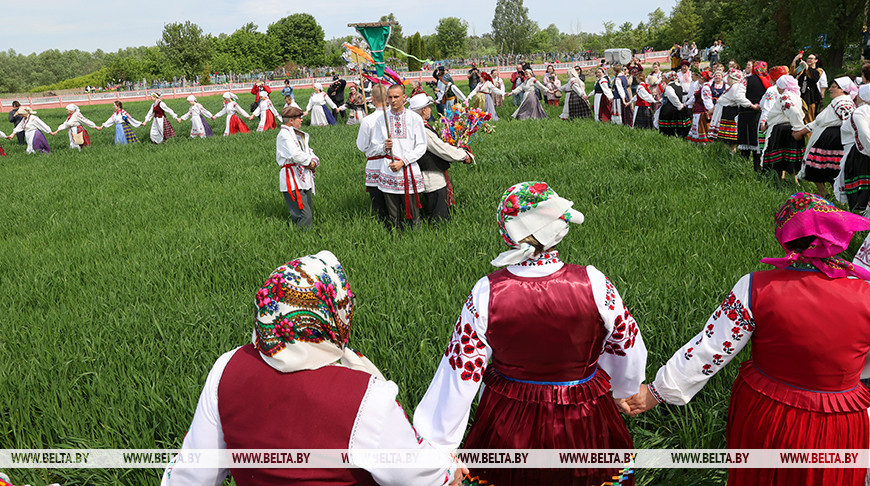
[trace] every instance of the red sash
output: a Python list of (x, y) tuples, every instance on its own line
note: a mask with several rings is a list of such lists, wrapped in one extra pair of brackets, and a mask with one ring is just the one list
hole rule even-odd
[[(410, 210), (410, 192), (408, 175), (409, 177), (409, 173), (412, 180), (414, 176), (413, 169), (408, 165), (403, 165), (404, 191), (405, 195), (406, 215), (406, 219), (413, 219)], [(420, 202), (419, 195), (415, 184), (414, 183), (413, 190), (416, 206), (419, 210), (422, 206)], [(367, 160), (378, 160), (382, 159), (397, 160), (402, 160), (388, 155), (368, 157)]]
[[(286, 164), (282, 166), (282, 169), (286, 169), (285, 174), (285, 181), (287, 186), (287, 190), (292, 200), (296, 201), (298, 206), (299, 210), (303, 210), (303, 204), (299, 190), (298, 185), (296, 182), (295, 173), (292, 169), (295, 164)], [(291, 176), (293, 183), (293, 188), (291, 191)]]

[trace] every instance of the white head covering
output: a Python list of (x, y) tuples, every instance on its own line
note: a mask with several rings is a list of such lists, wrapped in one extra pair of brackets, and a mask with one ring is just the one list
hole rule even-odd
[(870, 103), (870, 84), (862, 84), (859, 89), (858, 94), (862, 101), (866, 103)]
[(585, 218), (582, 213), (572, 209), (573, 202), (560, 197), (544, 182), (523, 182), (508, 189), (504, 194), (497, 210), (497, 215), (500, 233), (506, 244), (513, 249), (502, 253), (490, 263), (495, 266), (502, 266), (520, 263), (534, 256), (535, 248), (527, 243), (520, 243), (525, 237), (532, 236), (547, 250), (559, 243), (568, 232), (568, 223), (582, 224)]
[(71, 112), (79, 111), (79, 107), (75, 104), (71, 103), (64, 108), (68, 111), (73, 111)]
[(846, 76), (838, 77), (834, 81), (845, 93), (851, 97), (854, 101), (858, 95), (858, 86), (854, 83), (850, 77)]
[(789, 75), (783, 75), (777, 80), (776, 85), (779, 89), (782, 89), (787, 92), (791, 92), (799, 96), (800, 94), (800, 89), (798, 84), (796, 80), (793, 76)]
[(313, 87), (318, 90), (322, 91), (323, 89), (323, 87), (321, 83), (317, 82), (315, 83), (314, 83)]
[(161, 99), (161, 94), (157, 92), (152, 92), (151, 95), (151, 97), (159, 99), (160, 97)]
[(223, 98), (226, 99), (238, 99), (237, 95), (236, 95), (233, 93), (228, 91), (223, 93)]
[(433, 99), (424, 93), (420, 93), (410, 98), (409, 103), (409, 109), (416, 112), (433, 103)]
[(197, 100), (196, 96), (192, 95), (190, 95), (185, 99), (189, 102), (196, 102)]

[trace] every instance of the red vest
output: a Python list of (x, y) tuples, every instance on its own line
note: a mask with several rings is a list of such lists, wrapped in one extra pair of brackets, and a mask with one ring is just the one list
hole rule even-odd
[(783, 269), (753, 273), (750, 305), (757, 327), (752, 337), (752, 351), (753, 361), (760, 371), (777, 380), (799, 387), (816, 391), (837, 392), (854, 388), (858, 383), (870, 345), (870, 283), (863, 280), (842, 278), (832, 279), (819, 272)]
[(607, 334), (594, 299), (586, 267), (566, 264), (563, 268), (550, 276), (538, 278), (518, 277), (503, 269), (489, 275), (490, 288), (489, 319), (486, 338), (493, 351), (493, 368), (505, 376), (516, 379), (538, 381), (572, 381), (588, 377), (595, 369)]
[[(218, 389), (218, 409), (227, 449), (347, 449), (355, 420), (370, 379), (370, 374), (337, 366), (328, 366), (318, 369), (283, 374), (267, 365), (251, 343), (237, 351), (229, 361), (221, 377)], [(369, 473), (362, 469), (263, 469), (237, 468), (230, 471), (239, 486), (295, 484), (299, 482), (317, 484), (344, 485), (376, 485)]]
[(693, 113), (705, 113), (708, 111), (703, 101), (702, 94), (703, 88), (703, 84), (701, 88), (694, 94), (695, 101), (694, 99)]
[(154, 117), (159, 118), (161, 118), (165, 117), (165, 113), (161, 106), (160, 107), (161, 102), (157, 101), (153, 106), (153, 111)]

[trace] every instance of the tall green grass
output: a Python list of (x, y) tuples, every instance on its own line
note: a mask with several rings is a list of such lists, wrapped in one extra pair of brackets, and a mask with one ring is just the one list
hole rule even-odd
[[(487, 262), (502, 250), (493, 210), (506, 187), (523, 180), (545, 180), (587, 216), (584, 225), (574, 227), (559, 248), (565, 261), (596, 266), (612, 279), (640, 324), (649, 352), (648, 377), (695, 333), (741, 274), (765, 268), (758, 258), (781, 253), (773, 237), (773, 212), (796, 187), (754, 175), (750, 162), (729, 155), (721, 146), (697, 147), (655, 133), (582, 121), (566, 122), (555, 119), (561, 109), (547, 108), (551, 120), (518, 122), (508, 118), (514, 106), (504, 106), (494, 132), (473, 143), (477, 166), (457, 165), (451, 171), (457, 203), (452, 221), (398, 233), (389, 232), (371, 215), (363, 183), (364, 158), (355, 148), (356, 127), (306, 128), (323, 165), (318, 169), (314, 227), (307, 233), (292, 226), (279, 190), (274, 131), (200, 140), (186, 139), (189, 123), (178, 128), (179, 137), (164, 144), (112, 145), (112, 129), (90, 133), (93, 145), (80, 153), (66, 148), (66, 134), (50, 139), (53, 154), (25, 156), (22, 148), (3, 141), (8, 157), (0, 158), (0, 317), (0, 448), (170, 448), (180, 446), (208, 371), (219, 354), (249, 341), (254, 294), (273, 268), (295, 257), (329, 248), (346, 268), (358, 302), (351, 344), (369, 356), (400, 389), (399, 401), (411, 412), (427, 388), (468, 291), (476, 280), (494, 270)], [(627, 422), (638, 447), (723, 448), (729, 390), (738, 366), (726, 367), (687, 407), (661, 407)], [(9, 470), (15, 482), (78, 484), (154, 484), (161, 470)], [(639, 484), (720, 484), (723, 470), (639, 471)], [(87, 106), (82, 113), (100, 123), (112, 113), (109, 106)], [(54, 127), (66, 116), (61, 109), (38, 113)], [(124, 105), (138, 119), (144, 118), (148, 102)], [(208, 109), (219, 109), (219, 97), (200, 99)], [(167, 102), (181, 114), (187, 105), (182, 99)], [(147, 128), (138, 128), (140, 138), (147, 141)], [(222, 134), (223, 119), (214, 128)]]

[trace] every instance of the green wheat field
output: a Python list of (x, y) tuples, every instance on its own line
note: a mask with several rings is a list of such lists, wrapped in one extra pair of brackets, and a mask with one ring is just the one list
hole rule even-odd
[[(291, 259), (326, 249), (334, 252), (345, 267), (358, 302), (350, 345), (366, 354), (400, 389), (399, 401), (410, 414), (429, 384), (468, 292), (477, 279), (495, 270), (488, 262), (504, 248), (497, 233), (495, 207), (506, 187), (525, 180), (547, 181), (586, 215), (586, 223), (573, 228), (558, 249), (566, 262), (595, 265), (613, 280), (641, 327), (649, 352), (648, 379), (702, 324), (741, 275), (766, 268), (758, 259), (782, 254), (773, 236), (773, 213), (798, 186), (753, 173), (750, 161), (729, 155), (722, 145), (699, 147), (650, 132), (583, 121), (567, 122), (556, 119), (562, 107), (547, 107), (549, 121), (514, 121), (508, 117), (514, 108), (508, 98), (493, 132), (472, 143), (478, 165), (456, 165), (451, 171), (457, 203), (452, 221), (402, 233), (388, 232), (371, 213), (363, 184), (365, 159), (355, 146), (357, 126), (304, 127), (323, 165), (317, 170), (314, 227), (307, 233), (292, 225), (278, 187), (274, 131), (195, 140), (188, 138), (190, 123), (175, 124), (179, 136), (163, 144), (113, 145), (113, 129), (90, 130), (92, 145), (79, 153), (67, 148), (66, 131), (49, 138), (51, 155), (25, 155), (22, 147), (0, 139), (7, 154), (0, 162), (0, 448), (178, 448), (187, 429), (207, 373), (219, 354), (250, 341), (255, 292), (274, 268)], [(724, 448), (729, 389), (746, 351), (685, 407), (662, 406), (627, 423), (638, 448)], [(162, 470), (22, 469), (6, 471), (15, 483), (78, 485), (156, 484)], [(638, 484), (723, 484), (725, 470), (639, 470)], [(111, 105), (81, 107), (84, 115), (99, 124), (110, 116)], [(64, 110), (42, 110), (38, 113), (53, 129), (66, 117)], [(143, 120), (148, 102), (124, 105), (135, 118)], [(218, 111), (222, 101), (217, 96), (199, 99), (209, 110)], [(167, 102), (180, 116), (189, 105), (181, 99)], [(299, 90), (297, 100), (304, 108), (309, 93)], [(211, 123), (217, 135), (223, 132), (224, 120)], [(135, 130), (141, 141), (148, 138), (146, 126)], [(253, 96), (241, 95), (245, 108)]]

